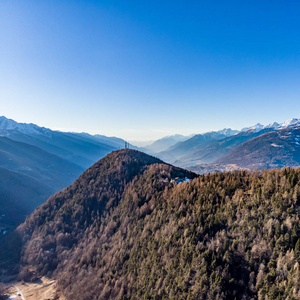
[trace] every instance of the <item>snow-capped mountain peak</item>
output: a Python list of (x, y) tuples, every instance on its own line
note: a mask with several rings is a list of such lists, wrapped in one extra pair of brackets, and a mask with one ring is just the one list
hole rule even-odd
[(280, 127), (280, 124), (276, 122), (272, 122), (274, 123), (270, 123), (270, 124), (265, 126), (265, 128), (276, 128)]
[(230, 128), (224, 128), (224, 129), (217, 131), (217, 133), (224, 134), (226, 136), (231, 136), (236, 134), (240, 132), (238, 130), (234, 130)]
[(263, 125), (259, 123), (255, 124), (255, 125), (250, 127), (246, 127), (241, 130), (242, 132), (244, 131), (248, 131), (257, 132), (263, 129), (264, 129), (264, 125)]
[(34, 135), (47, 134), (51, 133), (51, 130), (43, 127), (40, 127), (34, 124), (18, 123), (11, 119), (9, 119), (1, 115), (0, 120), (0, 136), (9, 136), (11, 132), (17, 132), (25, 134), (32, 134)]
[(299, 125), (300, 124), (300, 120), (296, 118), (292, 118), (281, 124), (280, 123), (280, 127), (285, 128), (290, 127), (295, 125)]
[(270, 128), (274, 129), (275, 130), (279, 130), (284, 129), (290, 127), (296, 126), (300, 126), (300, 119), (294, 118), (292, 118), (280, 124), (276, 122), (271, 123), (267, 125), (263, 125), (259, 123), (251, 127), (247, 127), (242, 129), (241, 131), (247, 131), (251, 130), (253, 132), (257, 132), (263, 129)]

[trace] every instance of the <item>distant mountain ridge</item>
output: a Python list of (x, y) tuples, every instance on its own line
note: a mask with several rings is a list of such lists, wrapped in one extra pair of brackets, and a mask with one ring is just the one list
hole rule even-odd
[(40, 127), (34, 124), (30, 123), (31, 124), (23, 123), (19, 123), (11, 119), (9, 119), (3, 116), (0, 116), (0, 135), (3, 136), (8, 136), (12, 133), (10, 132), (16, 131), (25, 134), (33, 134), (37, 135), (42, 134), (50, 134), (51, 130), (47, 128), (43, 127)]
[(249, 130), (258, 132), (259, 131), (263, 129), (270, 128), (271, 128), (275, 130), (279, 130), (294, 126), (299, 125), (300, 125), (300, 119), (294, 118), (293, 118), (281, 123), (274, 122), (267, 125), (263, 125), (259, 123), (256, 124), (256, 125), (249, 127), (244, 128), (240, 131), (249, 131)]
[(195, 139), (206, 139), (210, 139), (211, 136), (215, 135), (219, 135), (223, 137), (234, 135), (238, 133), (240, 131), (236, 130), (232, 130), (231, 128), (224, 128), (224, 129), (217, 131), (212, 131), (200, 134), (194, 134), (187, 136), (177, 134), (169, 136), (164, 137), (143, 148), (146, 152), (154, 153), (158, 153), (171, 150), (176, 145), (180, 143), (183, 143), (188, 140)]
[(87, 168), (102, 157), (114, 150), (116, 150), (124, 147), (125, 140), (113, 137), (108, 137), (100, 135), (92, 135), (85, 133), (78, 133), (54, 131), (50, 129), (38, 126), (34, 124), (17, 123), (13, 120), (8, 119), (2, 116), (0, 119), (0, 136), (5, 136), (13, 140), (22, 142), (36, 146), (48, 152), (70, 161), (80, 166), (85, 169)]
[(172, 146), (179, 142), (182, 142), (190, 138), (192, 136), (186, 136), (178, 134), (174, 134), (176, 135), (167, 136), (157, 140), (151, 144), (143, 147), (144, 150), (154, 153), (160, 152), (166, 150)]
[[(33, 124), (20, 123), (2, 116), (0, 119), (0, 178), (6, 176), (11, 179), (9, 185), (0, 185), (0, 214), (1, 218), (0, 223), (9, 224), (18, 224), (35, 208), (47, 200), (48, 197), (71, 184), (86, 169), (110, 152), (124, 147), (125, 141), (119, 138), (112, 137), (108, 137), (101, 135), (92, 135), (85, 133), (72, 133), (55, 131)], [(24, 189), (22, 182), (26, 182), (26, 188)]]
[(259, 168), (257, 169), (272, 168), (280, 168), (285, 166), (294, 167), (300, 166), (300, 128), (298, 124), (294, 124), (293, 126), (289, 125), (282, 129), (265, 133), (250, 140), (231, 150), (228, 154), (217, 161), (220, 164), (234, 164), (246, 169), (252, 169)]
[(224, 138), (236, 135), (239, 132), (234, 130), (228, 129), (224, 129), (219, 131), (214, 131), (195, 135), (189, 139), (178, 143), (174, 145), (165, 151), (158, 153), (157, 156), (161, 158), (170, 163), (181, 165), (185, 165), (180, 163), (181, 159), (186, 156), (187, 157), (191, 157), (193, 152), (197, 152), (201, 148), (215, 140), (220, 140)]
[[(254, 169), (258, 169), (288, 166), (299, 166), (300, 162), (298, 159), (298, 149), (291, 140), (287, 140), (285, 144), (285, 151), (269, 147), (268, 155), (265, 150), (267, 144), (271, 145), (269, 137), (276, 137), (270, 132), (282, 132), (285, 130), (292, 135), (293, 130), (297, 129), (300, 125), (300, 119), (294, 118), (280, 124), (276, 122), (267, 125), (263, 125), (259, 123), (253, 126), (245, 128), (238, 132), (229, 132), (228, 136), (223, 136), (221, 131), (214, 133), (208, 133), (200, 135), (196, 135), (186, 141), (175, 144), (167, 150), (157, 154), (157, 156), (166, 161), (175, 165), (186, 168), (201, 173), (247, 168)], [(256, 140), (256, 145), (255, 149), (251, 146)], [(288, 147), (287, 142), (292, 142)], [(269, 132), (271, 135), (264, 135)], [(260, 155), (260, 159), (256, 158)]]
[[(200, 134), (194, 134), (187, 136), (182, 135), (178, 134), (163, 137), (142, 148), (145, 152), (150, 153), (157, 154), (163, 158), (169, 158), (164, 156), (164, 152), (172, 152), (176, 147), (180, 148), (185, 147), (180, 144), (188, 140), (187, 144), (192, 143), (192, 139), (196, 136), (200, 137), (201, 136), (207, 137), (214, 134), (219, 135), (219, 137), (211, 138), (215, 140), (218, 139), (232, 136), (240, 133), (250, 131), (254, 133), (260, 132), (261, 130), (268, 129), (275, 130), (279, 130), (291, 127), (300, 124), (300, 119), (293, 118), (281, 123), (274, 122), (266, 125), (259, 123), (252, 126), (246, 127), (240, 130), (236, 130), (229, 128), (225, 128), (221, 130), (205, 132)], [(198, 146), (196, 142), (194, 146)], [(174, 162), (177, 160), (171, 160)]]

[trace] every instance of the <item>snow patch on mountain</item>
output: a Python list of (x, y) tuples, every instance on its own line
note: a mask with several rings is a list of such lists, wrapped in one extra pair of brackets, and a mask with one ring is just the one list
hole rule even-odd
[(284, 146), (282, 145), (278, 145), (274, 143), (272, 143), (271, 146), (280, 148), (284, 148)]

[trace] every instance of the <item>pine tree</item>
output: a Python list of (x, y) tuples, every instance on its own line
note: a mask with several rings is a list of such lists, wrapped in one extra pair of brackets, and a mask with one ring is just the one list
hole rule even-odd
[(295, 252), (294, 250), (295, 255), (295, 259), (299, 262), (300, 262), (300, 240), (299, 238), (295, 246)]

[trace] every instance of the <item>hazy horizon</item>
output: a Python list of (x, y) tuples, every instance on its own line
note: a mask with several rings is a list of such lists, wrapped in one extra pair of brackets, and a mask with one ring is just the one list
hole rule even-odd
[[(100, 132), (90, 132), (79, 130), (69, 130), (66, 128), (52, 128), (39, 125), (41, 124), (36, 124), (32, 122), (18, 122), (18, 120), (15, 120), (6, 116), (0, 116), (0, 118), (3, 117), (9, 120), (12, 120), (18, 123), (27, 124), (32, 124), (36, 125), (40, 127), (44, 127), (54, 131), (68, 132), (81, 133), (87, 133), (93, 135), (98, 135), (96, 134), (103, 135), (109, 137), (114, 137), (121, 138), (125, 140), (135, 146), (142, 147), (149, 145), (160, 139), (177, 135), (180, 135), (188, 137), (192, 137), (193, 135), (207, 133), (207, 132), (218, 131), (225, 129), (230, 129), (239, 131), (244, 129), (245, 128), (254, 126), (258, 124), (263, 125), (263, 126), (271, 124), (274, 122), (280, 123), (284, 123), (276, 120), (268, 124), (267, 123), (259, 122), (255, 124), (248, 124), (248, 126), (241, 128), (235, 129), (237, 128), (219, 128), (214, 130), (202, 131), (195, 132), (188, 134), (181, 134), (177, 132), (175, 132), (172, 134), (161, 135), (155, 139), (129, 139), (125, 137), (117, 135), (113, 135), (113, 136), (108, 135), (104, 132), (98, 131)], [(283, 122), (287, 121), (294, 119), (298, 119), (296, 115), (294, 118), (290, 118), (289, 120), (283, 120), (285, 121)]]

